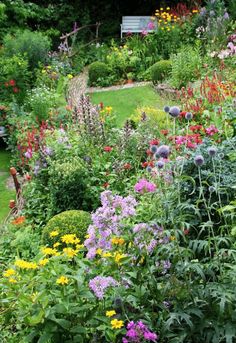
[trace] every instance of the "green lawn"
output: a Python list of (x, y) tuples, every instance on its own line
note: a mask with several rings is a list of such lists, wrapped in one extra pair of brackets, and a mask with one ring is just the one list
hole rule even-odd
[(159, 94), (157, 94), (151, 86), (143, 86), (141, 87), (137, 87), (125, 89), (109, 91), (99, 92), (90, 94), (92, 102), (95, 104), (100, 104), (98, 103), (103, 102), (104, 106), (111, 106), (117, 115), (117, 123), (120, 127), (125, 121), (128, 118), (134, 113), (137, 107), (146, 106), (152, 106), (161, 109), (168, 103), (169, 104), (171, 103), (166, 98), (162, 98)]
[(10, 174), (9, 175), (10, 159), (10, 153), (2, 149), (0, 149), (0, 225), (4, 219), (7, 215), (9, 211), (9, 202), (11, 199), (15, 199), (15, 192), (7, 189), (6, 186), (6, 181)]

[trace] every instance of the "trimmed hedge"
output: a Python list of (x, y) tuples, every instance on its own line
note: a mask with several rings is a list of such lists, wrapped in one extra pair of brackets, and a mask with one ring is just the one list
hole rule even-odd
[(169, 60), (162, 60), (152, 65), (154, 66), (150, 67), (150, 73), (152, 82), (155, 84), (160, 81), (162, 81), (169, 76), (170, 73), (172, 69), (172, 62)]
[(106, 78), (110, 73), (109, 67), (104, 63), (102, 62), (100, 62), (96, 61), (98, 62), (93, 62), (89, 67), (89, 81), (91, 85), (96, 84), (98, 80), (102, 78)]

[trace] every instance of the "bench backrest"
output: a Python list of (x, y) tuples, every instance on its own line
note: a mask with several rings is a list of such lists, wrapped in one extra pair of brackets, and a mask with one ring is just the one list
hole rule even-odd
[(149, 23), (152, 22), (155, 24), (156, 24), (156, 22), (152, 20), (150, 16), (123, 16), (122, 19), (122, 30), (139, 31), (145, 30), (152, 31), (152, 29), (149, 29), (148, 26)]

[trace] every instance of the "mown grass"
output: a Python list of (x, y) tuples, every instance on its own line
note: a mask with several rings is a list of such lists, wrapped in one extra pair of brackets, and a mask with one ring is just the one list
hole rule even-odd
[(7, 189), (6, 184), (7, 178), (9, 177), (10, 159), (10, 153), (6, 151), (1, 148), (0, 151), (0, 225), (6, 217), (9, 211), (9, 202), (10, 200), (15, 198), (15, 192), (11, 190)]
[(128, 119), (132, 115), (133, 115), (137, 107), (148, 106), (152, 106), (157, 108), (162, 109), (166, 103), (171, 104), (166, 98), (162, 98), (151, 86), (142, 86), (140, 87), (135, 87), (126, 89), (107, 91), (94, 93), (90, 94), (91, 99), (94, 104), (98, 104), (101, 102), (106, 106), (111, 106), (117, 117), (117, 125), (122, 126), (127, 118)]

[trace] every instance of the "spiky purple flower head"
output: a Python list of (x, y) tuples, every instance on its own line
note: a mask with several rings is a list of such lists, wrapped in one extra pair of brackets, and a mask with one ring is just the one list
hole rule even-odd
[(176, 106), (174, 106), (170, 108), (169, 113), (173, 118), (175, 118), (179, 116), (180, 114), (180, 108)]
[(195, 164), (198, 166), (202, 166), (204, 163), (204, 159), (202, 155), (196, 155), (194, 159)]
[(161, 157), (164, 158), (168, 158), (168, 157), (170, 153), (170, 147), (166, 145), (162, 145), (157, 149), (157, 153), (156, 154)]
[(150, 173), (152, 171), (152, 167), (148, 166), (146, 169), (146, 171)]
[(165, 163), (163, 161), (159, 160), (160, 161), (157, 161), (155, 165), (156, 165), (157, 168), (162, 169), (164, 167)]
[(170, 109), (170, 108), (167, 104), (165, 107), (164, 105), (164, 109), (163, 107), (164, 112), (169, 113)]
[(207, 151), (209, 155), (209, 156), (214, 157), (215, 156), (217, 152), (217, 148), (213, 146), (211, 148), (210, 146), (207, 150)]
[(187, 112), (185, 115), (185, 119), (189, 121), (192, 120), (193, 116), (191, 112)]

